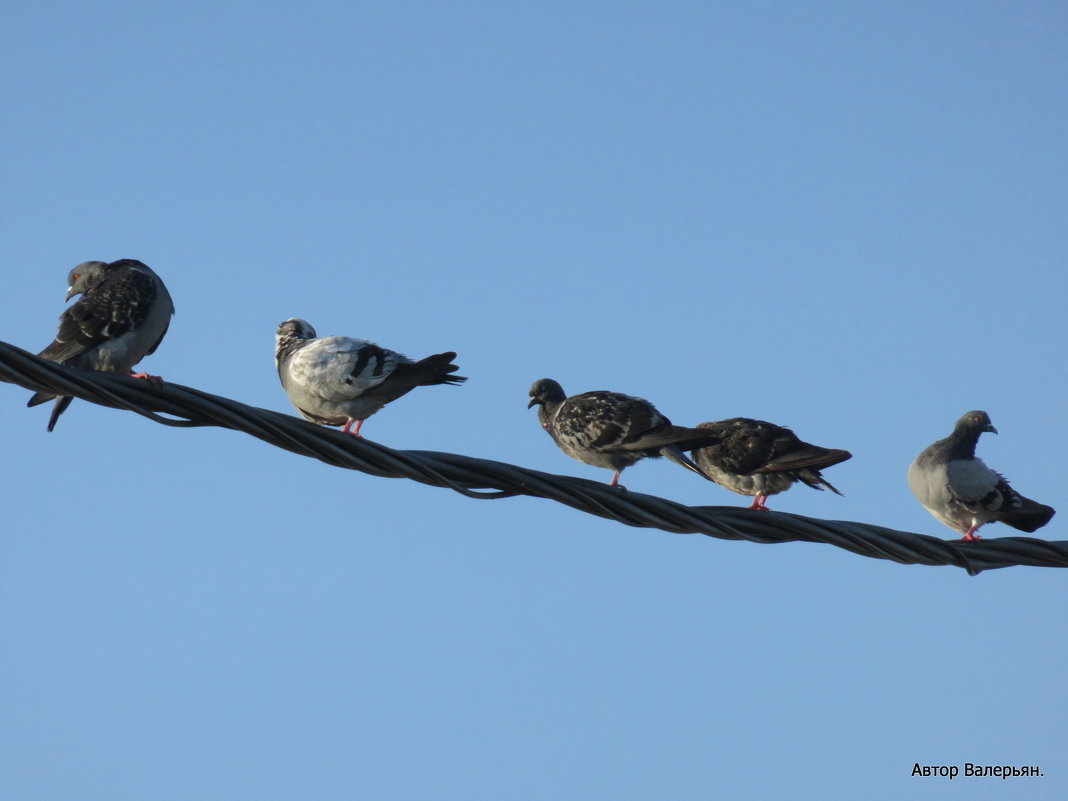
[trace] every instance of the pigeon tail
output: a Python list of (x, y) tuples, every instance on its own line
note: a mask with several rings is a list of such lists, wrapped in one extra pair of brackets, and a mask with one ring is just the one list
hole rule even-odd
[(621, 445), (625, 449), (643, 449), (660, 447), (673, 447), (679, 451), (692, 450), (709, 444), (715, 438), (706, 431), (668, 424), (643, 433), (639, 437)]
[(464, 376), (454, 375), (455, 371), (459, 369), (458, 365), (450, 363), (458, 355), (454, 352), (445, 352), (426, 357), (416, 362), (399, 365), (395, 374), (402, 375), (409, 373), (413, 377), (418, 377), (418, 385), (425, 386), (444, 384), (459, 385), (469, 379)]
[(59, 418), (69, 406), (74, 398), (70, 396), (59, 396), (56, 399), (47, 428), (47, 432), (52, 432)]
[(52, 433), (57, 423), (59, 418), (73, 401), (73, 397), (69, 396), (58, 396), (54, 394), (42, 391), (34, 394), (27, 403), (27, 407), (31, 407), (42, 404), (50, 400), (55, 399), (55, 403), (47, 426), (47, 431)]
[(1052, 507), (1019, 496), (1020, 508), (1004, 512), (1000, 518), (1000, 521), (1018, 530), (1031, 533), (1046, 525), (1056, 513)]
[[(817, 490), (821, 490), (825, 487), (840, 496), (845, 496), (826, 479), (822, 475), (819, 470), (811, 469), (805, 469), (797, 471), (797, 478), (808, 486)], [(848, 455), (844, 458), (850, 458)], [(837, 461), (832, 464), (837, 464)], [(838, 461), (845, 461), (843, 459)]]
[(32, 407), (46, 402), (58, 396), (53, 393), (44, 391), (39, 391), (32, 396), (27, 403), (27, 407)]
[(671, 461), (695, 473), (712, 482), (712, 479), (701, 470), (682, 450), (679, 446), (673, 444), (664, 446), (660, 450), (661, 455)]
[(808, 468), (819, 478), (819, 470), (836, 465), (852, 458), (852, 454), (848, 451), (843, 449), (828, 449), (802, 442), (798, 442), (801, 447), (795, 449), (781, 458), (773, 458), (765, 467), (761, 468), (761, 472), (790, 471), (801, 471)]

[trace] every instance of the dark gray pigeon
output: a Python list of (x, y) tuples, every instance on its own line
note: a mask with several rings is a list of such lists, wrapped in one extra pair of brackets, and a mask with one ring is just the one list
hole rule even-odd
[(974, 453), (979, 437), (984, 432), (997, 433), (985, 411), (969, 411), (960, 418), (949, 436), (930, 445), (913, 461), (908, 470), (908, 481), (911, 491), (932, 515), (946, 525), (962, 533), (965, 541), (979, 540), (976, 530), (988, 522), (1000, 521), (1016, 529), (1030, 533), (1047, 524), (1055, 512), (1053, 508), (1025, 498), (1011, 488), (1005, 478), (985, 465)]
[(798, 481), (818, 490), (826, 488), (837, 494), (842, 494), (821, 475), (820, 470), (852, 458), (847, 450), (824, 448), (801, 441), (790, 429), (763, 421), (739, 417), (719, 421), (699, 423), (696, 428), (715, 436), (715, 442), (693, 451), (693, 460), (711, 480), (731, 491), (754, 498), (749, 509), (766, 510), (765, 501), (767, 496), (783, 492)]
[(468, 378), (454, 374), (458, 366), (450, 363), (457, 355), (453, 352), (436, 354), (417, 361), (368, 341), (341, 336), (317, 338), (314, 328), (303, 319), (292, 318), (280, 324), (276, 333), (276, 363), (282, 385), (295, 408), (308, 420), (322, 425), (343, 426), (342, 431), (360, 437), (362, 423), (385, 405), (419, 386), (446, 384), (459, 385)]
[(540, 379), (530, 387), (528, 408), (538, 406), (539, 421), (561, 450), (572, 457), (587, 464), (614, 470), (610, 486), (617, 487), (622, 470), (644, 458), (665, 457), (706, 478), (699, 468), (685, 455), (684, 450), (706, 444), (710, 441), (709, 433), (674, 425), (649, 402), (640, 398), (609, 391), (593, 391), (567, 397), (559, 383), (551, 379)]
[[(67, 301), (78, 294), (82, 297), (63, 312), (55, 340), (37, 355), (43, 358), (80, 369), (125, 373), (159, 382), (159, 378), (143, 372), (134, 374), (132, 369), (144, 356), (154, 353), (167, 331), (174, 308), (171, 298), (162, 280), (144, 263), (130, 258), (112, 262), (88, 261), (75, 266), (68, 275)], [(70, 396), (58, 396), (47, 429), (53, 431), (59, 417), (73, 400)], [(46, 392), (37, 392), (27, 403), (32, 407), (57, 396)]]

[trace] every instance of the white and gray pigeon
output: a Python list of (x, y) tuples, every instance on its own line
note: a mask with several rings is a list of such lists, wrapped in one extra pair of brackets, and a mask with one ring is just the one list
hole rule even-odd
[(460, 368), (450, 362), (457, 357), (455, 352), (445, 352), (414, 361), (399, 353), (386, 349), (366, 340), (339, 336), (317, 338), (315, 329), (303, 319), (294, 318), (282, 322), (277, 328), (275, 360), (280, 379), (290, 401), (303, 417), (315, 423), (330, 426), (343, 426), (342, 431), (361, 438), (360, 430), (364, 421), (387, 404), (417, 387), (441, 384), (459, 385), (468, 378), (452, 374)]
[[(55, 340), (37, 355), (43, 358), (80, 369), (124, 373), (159, 382), (159, 378), (143, 372), (134, 374), (132, 368), (145, 356), (154, 353), (167, 331), (175, 307), (163, 282), (155, 272), (142, 262), (132, 259), (121, 259), (113, 262), (89, 261), (79, 264), (69, 272), (66, 301), (77, 295), (82, 296), (62, 313)], [(53, 430), (59, 417), (72, 401), (71, 397), (38, 392), (27, 403), (31, 407), (57, 397), (48, 426), (48, 432)]]
[(609, 486), (617, 487), (622, 470), (642, 459), (664, 457), (706, 478), (699, 468), (682, 451), (710, 442), (710, 436), (705, 432), (674, 425), (647, 400), (612, 391), (592, 391), (567, 397), (558, 381), (546, 378), (537, 381), (530, 387), (528, 409), (537, 405), (540, 423), (564, 453), (584, 463), (614, 470)]
[(999, 521), (1019, 530), (1030, 533), (1045, 525), (1056, 512), (1053, 508), (1026, 498), (1011, 488), (1005, 478), (985, 465), (974, 453), (979, 437), (984, 432), (997, 433), (985, 411), (970, 411), (959, 418), (951, 435), (927, 447), (912, 463), (908, 470), (908, 483), (913, 494), (934, 517), (946, 525), (962, 533), (965, 541), (979, 540), (976, 531), (986, 523)]
[(829, 449), (803, 442), (788, 428), (764, 421), (739, 417), (725, 420), (699, 423), (696, 427), (715, 436), (716, 442), (694, 450), (692, 454), (694, 461), (708, 477), (721, 486), (736, 493), (754, 497), (750, 509), (767, 510), (765, 503), (767, 496), (785, 491), (798, 481), (818, 490), (826, 488), (837, 494), (842, 494), (821, 475), (820, 470), (850, 459), (852, 453), (841, 449)]

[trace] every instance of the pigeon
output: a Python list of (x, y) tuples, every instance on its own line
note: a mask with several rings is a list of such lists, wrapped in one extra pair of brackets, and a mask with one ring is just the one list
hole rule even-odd
[(845, 450), (824, 448), (801, 441), (790, 429), (760, 420), (739, 417), (720, 421), (699, 423), (696, 428), (714, 435), (715, 441), (692, 452), (693, 460), (711, 480), (729, 490), (754, 497), (750, 509), (768, 511), (765, 503), (767, 496), (783, 492), (798, 481), (818, 490), (826, 488), (837, 494), (843, 494), (821, 476), (820, 470), (850, 459), (852, 454)]
[(969, 411), (959, 418), (951, 434), (929, 446), (917, 456), (908, 469), (909, 488), (925, 508), (939, 521), (963, 534), (963, 540), (972, 542), (980, 538), (975, 531), (988, 522), (999, 521), (1019, 530), (1030, 533), (1047, 524), (1055, 513), (1053, 508), (1026, 498), (1012, 489), (1005, 478), (987, 466), (974, 455), (980, 434), (986, 432), (997, 433), (986, 411)]
[(341, 431), (361, 438), (360, 430), (365, 420), (390, 402), (404, 395), (416, 387), (443, 384), (459, 385), (468, 378), (452, 374), (460, 368), (450, 362), (457, 357), (455, 352), (445, 352), (414, 361), (401, 354), (381, 347), (369, 341), (341, 336), (317, 337), (315, 329), (305, 320), (294, 318), (282, 322), (277, 328), (275, 360), (280, 379), (290, 401), (303, 417), (317, 424), (343, 427)]
[(547, 378), (536, 381), (530, 388), (528, 408), (539, 405), (538, 416), (542, 425), (564, 453), (587, 464), (612, 469), (614, 473), (609, 485), (617, 488), (622, 470), (642, 459), (664, 457), (706, 478), (699, 468), (682, 451), (706, 444), (710, 441), (709, 433), (674, 425), (647, 400), (612, 391), (593, 391), (567, 397), (559, 383)]
[[(80, 369), (123, 373), (157, 382), (162, 380), (143, 372), (134, 373), (132, 369), (145, 355), (154, 353), (167, 331), (175, 307), (163, 282), (155, 272), (142, 262), (132, 259), (121, 259), (113, 262), (87, 261), (74, 267), (68, 275), (67, 301), (78, 294), (82, 296), (62, 313), (55, 341), (38, 354), (42, 358)], [(32, 396), (28, 403), (31, 407), (57, 397), (47, 429), (51, 432), (73, 398), (42, 391)]]

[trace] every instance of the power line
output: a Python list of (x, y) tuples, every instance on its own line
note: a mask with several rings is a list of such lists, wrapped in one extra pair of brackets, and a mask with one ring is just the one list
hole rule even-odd
[(383, 477), (402, 478), (449, 489), (475, 499), (500, 499), (522, 495), (549, 499), (590, 514), (630, 525), (679, 533), (699, 533), (722, 539), (767, 543), (799, 541), (827, 543), (861, 555), (909, 564), (956, 565), (974, 575), (983, 570), (1011, 566), (1068, 567), (1068, 541), (1051, 541), (1027, 537), (986, 538), (972, 544), (851, 521), (830, 521), (779, 512), (757, 513), (741, 507), (687, 506), (660, 497), (610, 488), (605, 484), (574, 477), (545, 473), (497, 461), (432, 451), (402, 451), (313, 424), (292, 415), (259, 408), (174, 383), (157, 384), (112, 373), (78, 370), (50, 362), (9, 344), (0, 341), (0, 379), (30, 389), (68, 395), (105, 406), (133, 411), (161, 424), (180, 427), (216, 426), (246, 433), (275, 446), (340, 467)]

